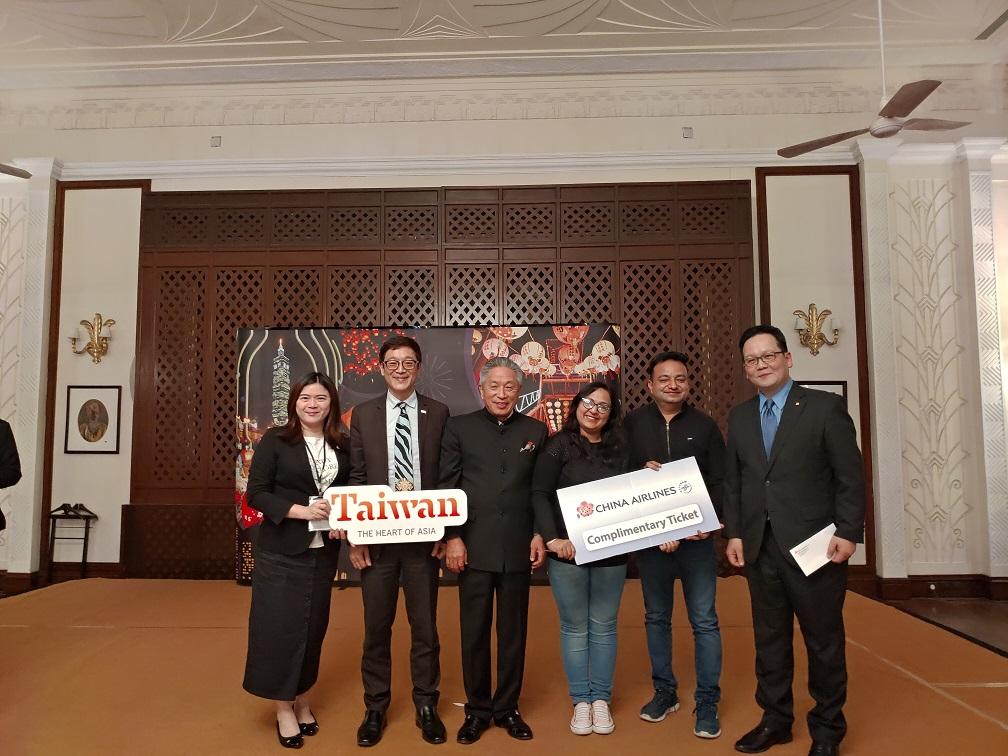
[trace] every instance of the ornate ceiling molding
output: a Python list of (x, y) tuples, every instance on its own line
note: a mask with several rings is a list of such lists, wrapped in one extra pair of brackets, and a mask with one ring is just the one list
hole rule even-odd
[(856, 161), (851, 149), (840, 145), (787, 161), (772, 152), (704, 151), (611, 153), (599, 154), (522, 154), (457, 156), (451, 155), (354, 158), (207, 160), (95, 163), (71, 162), (63, 165), (61, 179), (66, 181), (132, 179), (173, 180), (234, 179), (273, 177), (346, 177), (550, 174), (589, 171), (649, 171), (657, 169), (707, 168), (739, 168), (775, 165), (813, 164), (818, 165), (850, 164)]
[[(873, 114), (878, 108), (880, 88), (860, 81), (838, 81), (833, 77), (776, 80), (750, 76), (731, 82), (727, 74), (700, 83), (695, 77), (656, 76), (581, 80), (550, 79), (457, 84), (438, 81), (408, 86), (376, 83), (372, 86), (302, 85), (298, 87), (201, 87), (135, 90), (120, 88), (85, 97), (67, 90), (26, 97), (0, 97), (0, 128), (73, 130), (178, 127), (340, 124), (512, 120), (855, 114)], [(928, 101), (928, 112), (959, 111), (1002, 112), (1008, 92), (1008, 81), (990, 82), (960, 67)]]
[[(5, 88), (331, 79), (392, 78), (439, 76), (699, 70), (755, 70), (876, 65), (878, 57), (874, 0), (461, 0), (341, 0), (337, 2), (293, 0), (216, 0), (212, 4), (187, 0), (18, 0), (0, 9), (0, 85)], [(888, 54), (894, 64), (995, 63), (1004, 59), (1004, 33), (980, 43), (974, 38), (1004, 10), (998, 0), (917, 1), (885, 0)]]

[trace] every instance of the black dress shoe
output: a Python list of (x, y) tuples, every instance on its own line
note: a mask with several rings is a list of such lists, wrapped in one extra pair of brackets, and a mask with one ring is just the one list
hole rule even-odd
[(814, 741), (809, 752), (809, 756), (838, 756), (839, 752), (838, 744), (819, 741)]
[(307, 723), (303, 723), (299, 722), (299, 728), (302, 736), (315, 736), (319, 731), (319, 727), (316, 716), (309, 710), (309, 714), (312, 716), (314, 721)]
[(767, 750), (774, 745), (791, 742), (792, 738), (790, 730), (774, 729), (760, 724), (737, 741), (734, 746), (735, 750), (744, 753), (759, 753)]
[(489, 723), (473, 715), (467, 715), (457, 734), (457, 743), (465, 745), (473, 744), (478, 741), (483, 732), (488, 728)]
[(300, 733), (288, 737), (284, 736), (280, 733), (279, 722), (276, 722), (276, 729), (279, 742), (284, 748), (301, 749), (304, 744), (302, 736)]
[(386, 719), (384, 713), (380, 711), (368, 710), (357, 732), (357, 745), (361, 747), (370, 747), (375, 745), (380, 741), (386, 725)]
[(505, 728), (510, 736), (516, 739), (523, 740), (528, 740), (532, 739), (533, 735), (532, 731), (528, 724), (523, 720), (519, 712), (516, 710), (507, 714), (503, 717), (495, 720), (495, 724), (500, 727)]
[(420, 729), (423, 740), (432, 744), (441, 744), (446, 742), (446, 729), (435, 708), (429, 705), (421, 707), (417, 712), (416, 719), (416, 724)]

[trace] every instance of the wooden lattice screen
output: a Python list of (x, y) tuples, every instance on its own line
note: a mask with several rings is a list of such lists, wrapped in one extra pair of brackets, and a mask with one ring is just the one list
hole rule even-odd
[[(134, 504), (229, 504), (233, 501), (235, 329), (241, 327), (432, 325), (611, 321), (622, 325), (624, 399), (629, 410), (647, 400), (644, 372), (649, 357), (658, 349), (679, 348), (693, 359), (694, 401), (723, 422), (729, 407), (746, 393), (733, 344), (754, 316), (750, 189), (747, 180), (666, 184), (279, 192), (151, 193), (144, 196), (141, 230), (141, 280), (131, 499)], [(132, 537), (125, 531), (124, 552)]]

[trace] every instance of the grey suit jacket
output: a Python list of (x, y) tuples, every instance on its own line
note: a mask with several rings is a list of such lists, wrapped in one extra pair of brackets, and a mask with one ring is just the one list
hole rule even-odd
[[(350, 427), (350, 485), (388, 485), (389, 468), (387, 438), (387, 393), (362, 403), (353, 409)], [(418, 434), (421, 486), (428, 490), (438, 487), (440, 453), (443, 430), (449, 415), (448, 407), (444, 404), (417, 393), (418, 405)], [(371, 544), (370, 549), (372, 558), (377, 559), (382, 551), (382, 544)]]
[[(350, 485), (376, 485), (389, 484), (388, 477), (389, 466), (386, 423), (387, 393), (362, 403), (353, 409), (350, 427)], [(425, 489), (434, 489), (438, 482), (441, 441), (445, 423), (449, 415), (448, 407), (440, 402), (417, 393), (419, 422), (418, 431), (421, 483)]]
[(735, 407), (729, 414), (724, 491), (725, 538), (742, 538), (746, 562), (753, 563), (759, 555), (767, 519), (780, 548), (785, 552), (832, 522), (837, 525), (837, 536), (856, 542), (863, 541), (865, 501), (863, 462), (857, 445), (854, 426), (842, 396), (806, 388), (795, 383), (787, 397), (772, 449), (768, 459), (763, 447), (758, 396)]

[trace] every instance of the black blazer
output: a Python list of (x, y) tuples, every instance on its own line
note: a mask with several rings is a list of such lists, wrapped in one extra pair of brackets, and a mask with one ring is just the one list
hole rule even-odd
[(856, 443), (855, 428), (842, 396), (806, 388), (795, 383), (788, 394), (769, 459), (763, 448), (758, 396), (733, 408), (729, 415), (724, 492), (725, 538), (742, 538), (746, 562), (754, 563), (759, 554), (767, 518), (778, 544), (784, 553), (831, 522), (836, 523), (838, 536), (854, 542), (863, 542), (865, 495), (862, 457)]
[(460, 488), (466, 492), (468, 501), (468, 520), (462, 526), (446, 529), (446, 539), (459, 535), (465, 543), (470, 568), (493, 572), (520, 572), (530, 570), (529, 552), (534, 520), (531, 492), (531, 481), (537, 455), (548, 435), (545, 423), (515, 412), (502, 424), (484, 408), (468, 414), (449, 418), (446, 423), (441, 451), (439, 488)]
[[(362, 403), (353, 409), (350, 427), (350, 471), (349, 484), (354, 485), (376, 485), (389, 484), (388, 476), (387, 415), (387, 393), (376, 398)], [(424, 396), (418, 393), (418, 431), (421, 483), (424, 488), (433, 490), (438, 484), (441, 442), (445, 423), (449, 415), (448, 407), (442, 403)]]
[[(8, 421), (0, 420), (0, 489), (15, 485), (21, 479), (22, 475), (19, 457), (14, 437)], [(4, 514), (0, 510), (0, 530), (5, 529), (6, 525)]]
[[(278, 437), (279, 428), (270, 428), (256, 446), (251, 463), (247, 491), (249, 506), (263, 513), (264, 517), (256, 542), (257, 548), (285, 555), (295, 555), (305, 552), (314, 534), (308, 530), (307, 521), (285, 517), (292, 504), (306, 505), (311, 497), (318, 495), (304, 442), (300, 439), (290, 443)], [(333, 485), (347, 483), (349, 476), (349, 456), (341, 450), (336, 449), (339, 469)], [(322, 534), (327, 549), (333, 557), (338, 551), (338, 541), (332, 541)]]

